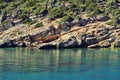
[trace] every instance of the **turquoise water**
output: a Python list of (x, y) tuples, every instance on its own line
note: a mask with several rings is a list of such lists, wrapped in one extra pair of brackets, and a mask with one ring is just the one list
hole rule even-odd
[(0, 80), (120, 80), (120, 49), (113, 49), (115, 50), (109, 49), (70, 49), (52, 50), (38, 50), (18, 48), (8, 48), (4, 49), (0, 49)]

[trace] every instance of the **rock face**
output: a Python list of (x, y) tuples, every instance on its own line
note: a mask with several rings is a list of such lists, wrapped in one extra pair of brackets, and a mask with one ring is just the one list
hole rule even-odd
[(85, 41), (87, 45), (95, 44), (98, 43), (98, 39), (95, 37), (90, 37), (86, 38), (86, 41)]
[(52, 48), (70, 48), (81, 47), (82, 45), (82, 40), (80, 36), (78, 35), (70, 34), (66, 34), (68, 35), (65, 35), (61, 37), (57, 40), (53, 41), (49, 43), (41, 43), (37, 46), (39, 49)]
[(82, 39), (78, 36), (68, 35), (66, 35), (64, 36), (69, 38), (63, 38), (64, 40), (60, 42), (59, 43), (59, 48), (70, 48), (81, 47), (82, 45)]
[(72, 23), (68, 22), (63, 22), (65, 23), (60, 23), (58, 27), (59, 30), (64, 31), (69, 31), (73, 25)]
[(0, 47), (14, 47), (16, 45), (14, 45), (12, 40), (9, 39), (10, 35), (7, 35), (3, 37), (0, 41)]
[(37, 31), (31, 34), (27, 35), (19, 35), (19, 36), (15, 38), (11, 38), (11, 34), (13, 35), (13, 33), (9, 33), (4, 35), (3, 35), (1, 31), (0, 35), (1, 34), (4, 36), (0, 37), (0, 47), (35, 47), (39, 49), (43, 49), (56, 48), (73, 48), (80, 47), (97, 48), (104, 48), (112, 46), (116, 47), (120, 47), (120, 27), (116, 26), (110, 27), (104, 25), (96, 24), (97, 25), (92, 25), (85, 27), (78, 27), (79, 29), (72, 30), (72, 26), (71, 29), (63, 33), (57, 29), (53, 26), (47, 27), (43, 27)]
[(39, 31), (34, 33), (34, 34), (31, 35), (33, 40), (34, 41), (38, 41), (42, 39), (40, 38), (43, 38), (54, 35), (58, 32), (57, 31), (53, 26), (49, 26), (51, 27), (44, 28)]

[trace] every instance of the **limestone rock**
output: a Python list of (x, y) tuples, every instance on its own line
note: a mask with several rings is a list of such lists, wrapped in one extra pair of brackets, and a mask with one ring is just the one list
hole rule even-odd
[(57, 47), (56, 41), (52, 41), (54, 42), (46, 43), (42, 43), (38, 45), (37, 46), (38, 49), (46, 49), (57, 48), (56, 45)]
[(116, 47), (120, 47), (120, 40), (118, 39), (117, 38), (115, 42), (114, 43), (115, 48)]
[(103, 41), (99, 42), (99, 46), (102, 48), (110, 47), (111, 45), (110, 41), (108, 40)]
[(100, 48), (99, 44), (91, 44), (93, 45), (89, 45), (88, 48)]
[(89, 45), (98, 43), (98, 39), (95, 37), (89, 37), (87, 38), (86, 39), (86, 44)]

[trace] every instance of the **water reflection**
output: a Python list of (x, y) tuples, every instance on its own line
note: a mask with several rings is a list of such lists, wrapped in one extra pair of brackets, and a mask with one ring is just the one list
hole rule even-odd
[(24, 72), (24, 73), (33, 72), (66, 72), (64, 73), (71, 72), (76, 72), (76, 71), (80, 72), (89, 71), (93, 69), (98, 69), (101, 67), (109, 66), (108, 70), (109, 69), (112, 71), (120, 71), (119, 66), (120, 68), (120, 49), (113, 49), (115, 50), (107, 49), (70, 49), (52, 50), (38, 50), (23, 48), (8, 48), (4, 49), (0, 49), (0, 73), (8, 72), (9, 71), (21, 73)]

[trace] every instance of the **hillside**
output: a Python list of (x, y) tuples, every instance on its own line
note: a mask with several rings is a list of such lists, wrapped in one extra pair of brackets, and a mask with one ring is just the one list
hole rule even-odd
[[(20, 47), (24, 46), (28, 46), (40, 48), (46, 47), (58, 47), (56, 46), (62, 47), (110, 47), (111, 45), (118, 46), (119, 41), (118, 36), (119, 37), (120, 14), (120, 0), (0, 0), (0, 47), (16, 47), (20, 46)], [(67, 41), (71, 40), (71, 41), (75, 42), (74, 38), (70, 38), (74, 36), (77, 40), (78, 33), (82, 37), (78, 37), (80, 38), (77, 43), (77, 44), (73, 46), (74, 45), (70, 42), (68, 46), (63, 45), (61, 46), (61, 44), (66, 44), (66, 42), (64, 43), (65, 39), (68, 37)], [(107, 43), (106, 41), (104, 46), (100, 46), (100, 42), (105, 41), (107, 40), (108, 41)], [(82, 29), (83, 31), (86, 27), (85, 31), (80, 32)], [(88, 42), (87, 44), (87, 38), (90, 42), (91, 43)], [(72, 33), (75, 35), (67, 35), (70, 34)], [(117, 35), (118, 33), (117, 37), (112, 37)], [(104, 37), (101, 39), (98, 37)], [(109, 41), (109, 39), (113, 39), (111, 40)], [(116, 33), (113, 32), (116, 31)], [(105, 35), (106, 38), (104, 38)], [(57, 44), (56, 42), (57, 39)]]
[(0, 10), (1, 20), (0, 20), (2, 25), (6, 25), (4, 24), (10, 21), (12, 21), (14, 25), (21, 23), (32, 25), (31, 24), (37, 23), (36, 20), (38, 19), (42, 19), (47, 17), (49, 21), (50, 20), (54, 20), (60, 18), (61, 18), (61, 22), (60, 20), (59, 23), (67, 21), (70, 22), (74, 20), (78, 20), (80, 18), (88, 18), (95, 19), (95, 21), (97, 17), (109, 16), (111, 18), (110, 25), (118, 24), (120, 23), (119, 20), (120, 14), (119, 16), (120, 10), (120, 1), (118, 0), (73, 0), (75, 1), (71, 0), (0, 0)]

